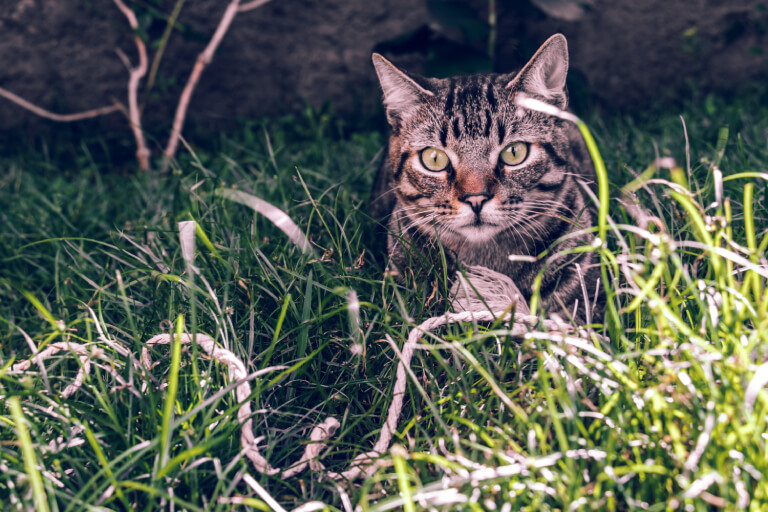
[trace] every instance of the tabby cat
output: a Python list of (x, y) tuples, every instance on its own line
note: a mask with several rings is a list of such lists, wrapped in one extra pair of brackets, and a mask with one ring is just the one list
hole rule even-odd
[[(426, 78), (401, 71), (379, 54), (373, 54), (373, 62), (383, 91), (386, 114), (392, 130), (387, 151), (372, 191), (371, 214), (387, 226), (390, 264), (403, 271), (415, 251), (432, 259), (439, 257), (438, 243), (452, 265), (483, 266), (510, 277), (529, 301), (535, 277), (546, 264), (540, 289), (543, 304), (551, 311), (586, 322), (601, 309), (585, 303), (599, 297), (599, 269), (595, 252), (564, 254), (568, 249), (589, 244), (594, 236), (583, 231), (593, 226), (595, 214), (584, 187), (595, 188), (595, 172), (578, 129), (569, 121), (516, 105), (516, 100), (522, 93), (565, 110), (567, 103), (565, 84), (568, 65), (567, 41), (559, 33), (546, 41), (520, 72), (508, 74), (480, 74), (442, 79)], [(536, 256), (549, 249), (553, 257), (509, 259), (509, 255)]]

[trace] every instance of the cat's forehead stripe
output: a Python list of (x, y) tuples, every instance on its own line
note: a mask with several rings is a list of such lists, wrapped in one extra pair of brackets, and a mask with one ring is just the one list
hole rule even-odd
[(495, 96), (494, 91), (494, 85), (490, 80), (486, 85), (486, 101), (488, 102), (488, 106), (491, 111), (495, 111), (497, 105)]
[[(444, 109), (445, 115), (453, 117), (452, 127), (454, 138), (459, 139), (464, 136), (489, 138), (493, 125), (492, 115), (497, 107), (496, 94), (493, 90), (495, 86), (490, 77), (469, 76), (458, 79), (450, 79), (448, 88), (445, 97)], [(441, 141), (444, 139), (441, 132)]]
[(485, 110), (485, 123), (484, 132), (483, 134), (486, 138), (490, 136), (490, 134), (492, 123), (491, 114), (489, 110)]
[(461, 119), (457, 116), (456, 118), (455, 116), (452, 124), (454, 137), (457, 139), (460, 139), (462, 132), (460, 125), (461, 123)]
[(454, 113), (452, 112), (454, 102), (455, 88), (456, 84), (454, 78), (449, 78), (447, 92), (444, 105), (443, 110), (445, 116), (450, 116)]
[(440, 141), (443, 147), (447, 147), (447, 140), (449, 125), (448, 117), (446, 116), (443, 120), (441, 124), (440, 133)]

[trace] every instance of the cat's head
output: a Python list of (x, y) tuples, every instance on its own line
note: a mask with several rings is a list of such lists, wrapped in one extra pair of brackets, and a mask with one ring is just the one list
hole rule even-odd
[(373, 62), (383, 90), (387, 117), (392, 129), (389, 152), (395, 189), (403, 213), (424, 233), (435, 232), (447, 243), (487, 242), (500, 231), (514, 229), (525, 235), (528, 230), (537, 229), (537, 217), (553, 209), (565, 175), (568, 171), (569, 133), (561, 120), (516, 106), (515, 99), (520, 92), (563, 109), (567, 103), (565, 84), (568, 65), (568, 51), (565, 37), (559, 34), (548, 39), (520, 72), (508, 74), (482, 74), (439, 79), (421, 77), (401, 71), (380, 55), (373, 54)]

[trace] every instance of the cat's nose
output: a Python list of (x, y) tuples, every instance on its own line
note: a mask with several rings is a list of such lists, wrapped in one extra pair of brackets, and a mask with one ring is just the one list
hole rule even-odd
[(484, 203), (490, 199), (490, 196), (486, 194), (472, 194), (470, 195), (466, 195), (460, 198), (460, 201), (469, 204), (475, 213), (475, 214), (479, 214), (482, 208)]

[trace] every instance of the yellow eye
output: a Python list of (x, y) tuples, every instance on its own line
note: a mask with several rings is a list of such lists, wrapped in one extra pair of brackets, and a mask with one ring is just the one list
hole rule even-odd
[(432, 147), (428, 147), (421, 151), (421, 159), (424, 166), (430, 171), (437, 172), (445, 170), (450, 162), (446, 153), (438, 148)]
[(525, 142), (514, 142), (505, 147), (501, 153), (500, 158), (503, 164), (512, 166), (521, 164), (526, 158), (528, 154), (528, 146)]

